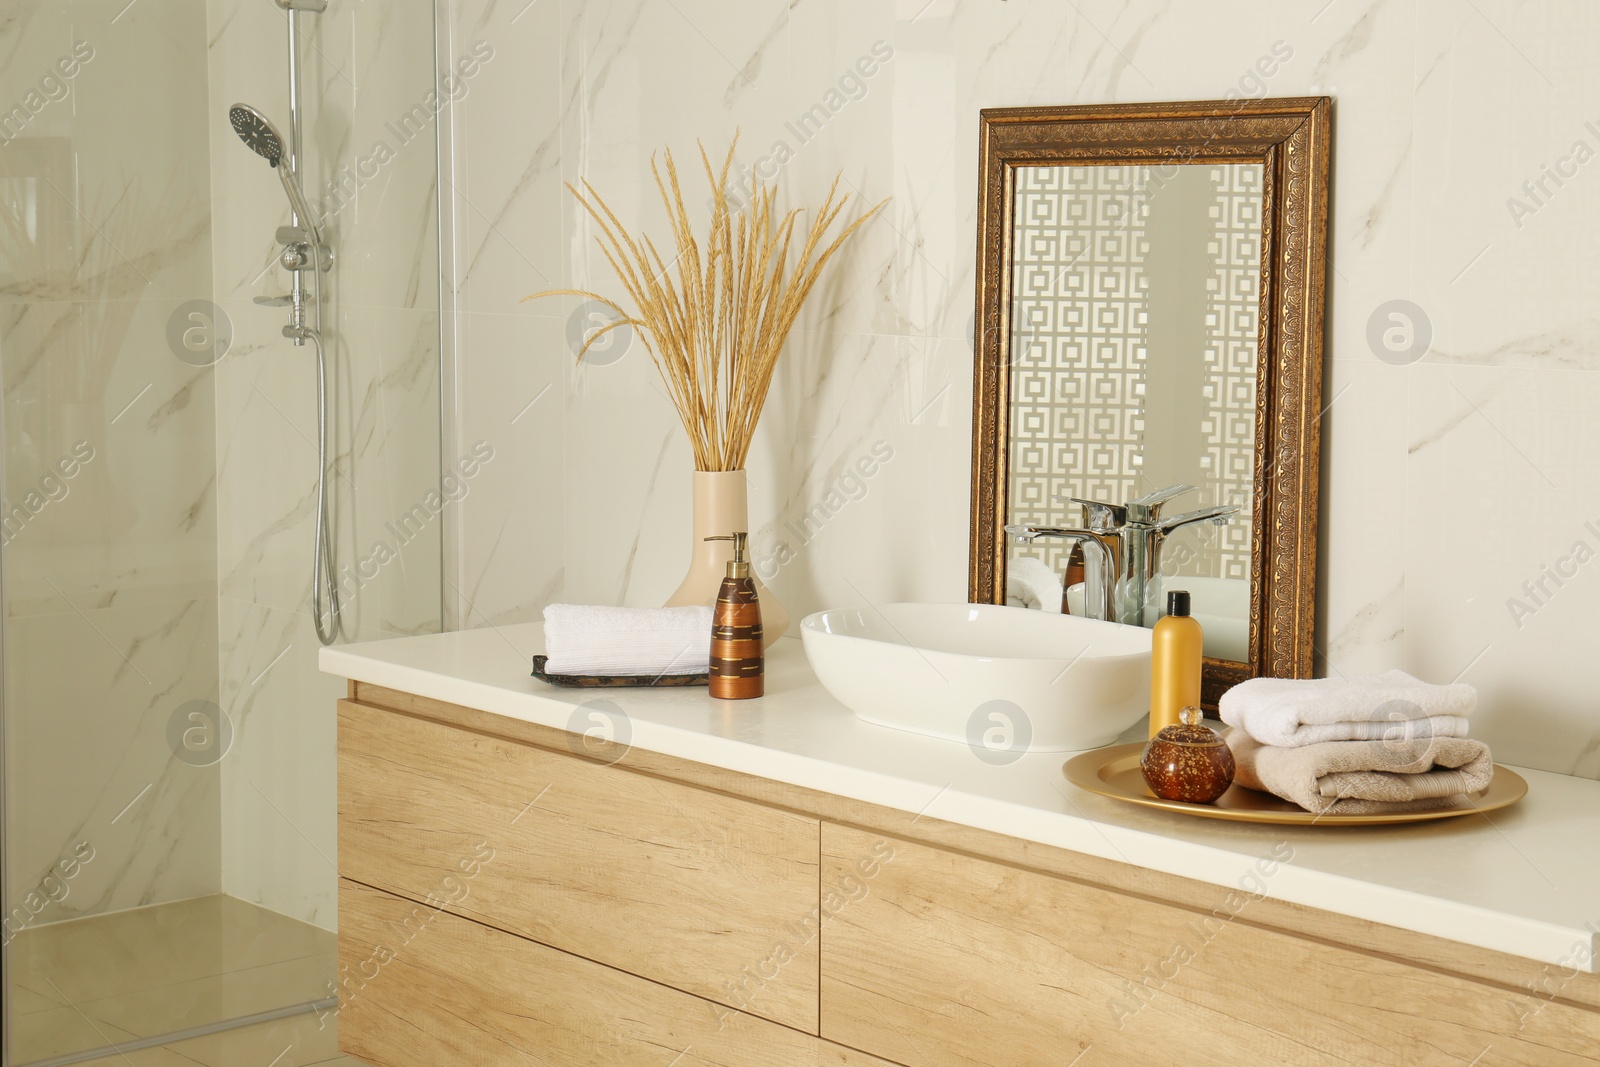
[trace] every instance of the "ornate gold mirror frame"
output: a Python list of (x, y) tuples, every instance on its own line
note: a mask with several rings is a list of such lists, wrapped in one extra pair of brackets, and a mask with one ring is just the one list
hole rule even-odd
[(1308, 677), (1312, 673), (1330, 134), (1330, 99), (1322, 98), (988, 109), (981, 112), (977, 305), (969, 600), (979, 603), (1005, 603), (1007, 469), (1009, 456), (1013, 213), (1018, 168), (1068, 164), (1087, 165), (1262, 164), (1262, 227), (1249, 618), (1249, 660), (1205, 660), (1203, 701), (1213, 708), (1222, 691), (1251, 676)]

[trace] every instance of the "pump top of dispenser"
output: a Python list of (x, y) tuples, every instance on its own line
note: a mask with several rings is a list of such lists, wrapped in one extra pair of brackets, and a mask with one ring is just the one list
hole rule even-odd
[(740, 579), (750, 577), (751, 573), (750, 565), (746, 557), (747, 533), (742, 531), (737, 531), (731, 534), (711, 536), (704, 539), (708, 541), (729, 540), (734, 542), (734, 550), (733, 557), (727, 565), (726, 577)]
[(1177, 590), (1168, 593), (1166, 614), (1172, 616), (1187, 617), (1191, 615), (1191, 597), (1189, 591)]

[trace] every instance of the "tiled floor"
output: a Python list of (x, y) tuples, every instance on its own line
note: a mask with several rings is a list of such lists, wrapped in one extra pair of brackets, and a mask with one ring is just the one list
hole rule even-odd
[[(222, 894), (23, 930), (10, 946), (13, 1062), (22, 1063), (171, 1032), (323, 998), (335, 973), (335, 934)], [(317, 1032), (315, 1016), (307, 1015), (228, 1034), (192, 1039), (176, 1053), (161, 1049), (128, 1055), (137, 1063), (267, 1064), (287, 1047), (305, 1047), (304, 1055), (285, 1055), (273, 1067), (290, 1067), (338, 1061), (330, 1025)], [(257, 1060), (255, 1045), (245, 1059), (228, 1058), (239, 1042), (257, 1038), (282, 1042), (264, 1059)]]
[(315, 1065), (333, 1067), (366, 1067), (362, 1062), (337, 1054), (334, 1017), (329, 1016), (325, 1028), (319, 1029), (316, 1015), (307, 1014), (165, 1046), (86, 1062), (85, 1067), (255, 1067), (308, 1067)]

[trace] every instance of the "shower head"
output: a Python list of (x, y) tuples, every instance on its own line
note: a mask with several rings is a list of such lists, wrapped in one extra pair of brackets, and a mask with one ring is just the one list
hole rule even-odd
[(284, 140), (268, 119), (257, 110), (240, 102), (229, 109), (229, 120), (234, 130), (247, 147), (264, 158), (275, 168), (279, 165), (284, 149)]
[(281, 134), (263, 114), (249, 105), (237, 103), (229, 109), (230, 124), (246, 146), (266, 160), (277, 170), (293, 210), (301, 225), (306, 227), (316, 245), (321, 245), (320, 232), (307, 204), (297, 176), (289, 166), (280, 165), (284, 160), (285, 142)]

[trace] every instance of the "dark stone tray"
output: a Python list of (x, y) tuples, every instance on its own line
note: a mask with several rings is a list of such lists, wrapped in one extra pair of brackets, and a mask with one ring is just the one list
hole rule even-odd
[(612, 676), (551, 674), (544, 670), (548, 656), (536, 654), (532, 659), (532, 675), (537, 679), (557, 687), (584, 688), (679, 687), (708, 686), (708, 674), (688, 674)]

